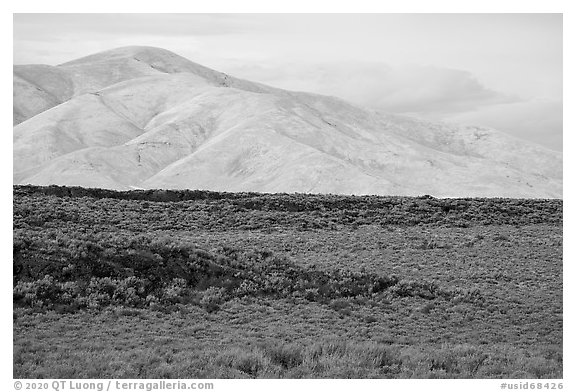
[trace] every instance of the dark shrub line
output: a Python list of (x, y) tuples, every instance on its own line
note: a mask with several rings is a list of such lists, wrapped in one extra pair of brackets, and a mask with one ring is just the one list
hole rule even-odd
[(156, 239), (145, 236), (105, 238), (72, 238), (63, 236), (52, 239), (44, 237), (25, 238), (23, 233), (17, 232), (14, 241), (14, 300), (17, 305), (41, 308), (63, 306), (73, 310), (85, 307), (100, 307), (110, 305), (134, 306), (167, 305), (177, 303), (193, 303), (215, 311), (222, 302), (235, 297), (260, 297), (291, 298), (298, 297), (311, 301), (327, 303), (333, 299), (358, 297), (377, 298), (388, 295), (395, 297), (418, 297), (430, 300), (439, 299), (450, 300), (458, 296), (475, 303), (477, 298), (464, 293), (442, 289), (432, 282), (404, 281), (393, 275), (389, 276), (343, 270), (325, 270), (297, 265), (287, 258), (268, 251), (249, 251), (220, 247), (209, 252), (188, 244), (164, 238)]
[[(306, 229), (330, 228), (334, 225), (363, 225), (367, 224), (398, 225), (436, 224), (456, 226), (467, 226), (471, 224), (534, 224), (539, 223), (562, 224), (562, 200), (485, 198), (439, 199), (429, 197), (354, 196), (336, 195), (286, 194), (230, 193), (193, 190), (149, 190), (121, 191), (52, 186), (47, 187), (25, 186), (14, 186), (14, 209), (15, 223), (39, 226), (48, 221), (78, 222), (94, 214), (94, 210), (86, 211), (83, 203), (73, 206), (69, 202), (64, 209), (47, 209), (41, 213), (37, 209), (55, 202), (51, 198), (82, 200), (107, 200), (107, 204), (99, 203), (96, 207), (110, 210), (122, 215), (117, 217), (120, 224), (126, 219), (126, 214), (136, 211), (148, 220), (159, 215), (164, 219), (167, 227), (174, 224), (171, 217), (192, 219), (204, 227), (257, 229), (270, 227), (278, 224), (295, 226)], [(40, 197), (44, 203), (38, 203), (35, 210), (29, 210), (29, 204)], [(123, 211), (118, 211), (118, 201), (122, 202)], [(102, 223), (109, 223), (114, 220), (109, 216)], [(105, 216), (107, 211), (97, 211)]]

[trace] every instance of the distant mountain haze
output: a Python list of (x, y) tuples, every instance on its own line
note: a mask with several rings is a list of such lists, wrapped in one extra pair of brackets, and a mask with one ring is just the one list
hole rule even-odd
[(399, 195), (432, 195), (438, 197), (503, 197), (562, 198), (562, 154), (487, 128), (434, 123), (362, 108), (332, 97), (283, 90), (236, 78), (204, 67), (166, 50), (149, 47), (125, 47), (96, 54), (56, 66), (38, 65), (14, 65), (13, 183), (18, 184), (56, 184), (124, 190), (142, 188), (199, 189), (222, 191), (243, 191)]

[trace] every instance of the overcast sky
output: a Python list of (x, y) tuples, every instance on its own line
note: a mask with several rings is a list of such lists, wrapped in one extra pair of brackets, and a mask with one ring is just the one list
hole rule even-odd
[(92, 14), (14, 14), (14, 64), (39, 63), (54, 65), (96, 52), (121, 46), (142, 45), (162, 47), (202, 64), (236, 76), (288, 89), (308, 91), (337, 96), (355, 103), (389, 112), (410, 114), (430, 119), (489, 126), (556, 150), (562, 151), (562, 14)]

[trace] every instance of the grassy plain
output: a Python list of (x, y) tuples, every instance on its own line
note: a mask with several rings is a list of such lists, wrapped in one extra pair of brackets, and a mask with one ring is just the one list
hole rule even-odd
[(262, 378), (562, 378), (562, 202), (500, 199), (363, 198), (326, 196), (195, 193), (119, 193), (71, 188), (14, 187), (14, 377), (21, 378)]

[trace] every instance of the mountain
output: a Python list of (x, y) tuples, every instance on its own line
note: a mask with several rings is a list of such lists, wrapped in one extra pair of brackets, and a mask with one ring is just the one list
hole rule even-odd
[(148, 47), (125, 47), (96, 54), (56, 66), (36, 65), (14, 65), (13, 180), (15, 184), (60, 184), (125, 190), (139, 188), (205, 189), (223, 191), (241, 191), (405, 195), (430, 194), (439, 197), (507, 197), (562, 198), (562, 154), (525, 142), (492, 129), (436, 123), (361, 108), (332, 97), (283, 90), (235, 78), (194, 63), (169, 51)]

